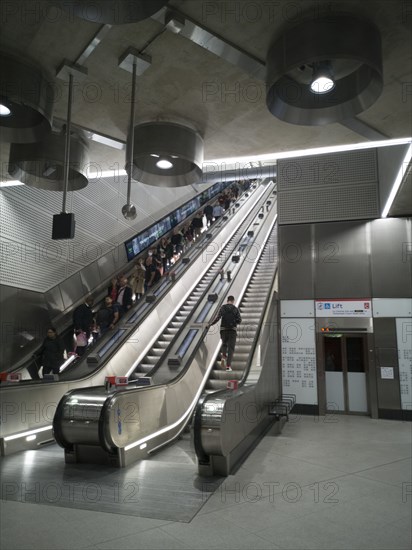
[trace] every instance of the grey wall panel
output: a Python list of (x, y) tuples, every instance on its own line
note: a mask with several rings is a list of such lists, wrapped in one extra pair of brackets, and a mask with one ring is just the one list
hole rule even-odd
[(344, 186), (337, 188), (329, 188), (323, 189), (319, 187), (292, 191), (286, 191), (278, 195), (279, 199), (279, 224), (321, 222), (339, 220), (352, 220), (376, 218), (379, 214), (379, 208), (376, 184), (360, 185), (354, 186)]
[(371, 292), (369, 268), (369, 249), (367, 231), (367, 224), (352, 222), (324, 224), (316, 224), (314, 241), (313, 245), (316, 254), (315, 265), (315, 298), (366, 298), (371, 296)]
[(374, 183), (378, 180), (376, 149), (368, 149), (307, 156), (294, 158), (279, 161), (277, 174), (278, 182), (278, 192), (306, 187), (319, 186), (323, 187), (338, 186), (343, 184)]
[(409, 146), (407, 143), (403, 145), (399, 145), (388, 147), (377, 148), (378, 168), (379, 189), (380, 201), (380, 212), (382, 212), (388, 198), (394, 182)]
[(45, 293), (44, 296), (48, 309), (51, 319), (58, 316), (64, 309), (64, 305), (59, 284)]
[[(1, 262), (0, 271), (2, 284), (18, 287), (18, 282), (24, 289), (43, 292), (52, 287), (60, 280), (64, 279), (69, 274), (80, 269), (80, 265), (67, 260), (69, 253), (67, 243), (63, 241), (29, 242), (24, 243), (10, 240), (2, 236), (1, 249)], [(50, 216), (50, 224), (52, 223)]]
[(280, 160), (278, 164), (278, 202), (279, 224), (288, 224), (376, 218), (379, 214), (378, 185), (377, 154), (375, 149), (368, 149)]
[(371, 232), (371, 267), (373, 296), (383, 298), (402, 298), (412, 296), (412, 219), (403, 219), (389, 218), (387, 219), (374, 220), (370, 222)]
[(102, 279), (109, 279), (113, 274), (117, 272), (117, 267), (118, 265), (116, 261), (116, 253), (117, 252), (113, 251), (100, 258), (97, 262), (101, 278)]
[(311, 232), (311, 226), (307, 225), (298, 226), (294, 225), (279, 226), (279, 248), (278, 252), (279, 262), (279, 299), (286, 300), (309, 299), (313, 298), (313, 288), (312, 265), (311, 259), (312, 255)]
[[(395, 319), (391, 318), (374, 318), (375, 359), (378, 401), (378, 408), (383, 409), (401, 410), (398, 360), (397, 355), (397, 349), (396, 328)], [(382, 379), (380, 371), (381, 367), (394, 367), (394, 379)]]
[(100, 274), (98, 266), (97, 261), (96, 261), (82, 269), (80, 272), (80, 275), (83, 287), (86, 288), (88, 293), (92, 292), (95, 288), (99, 286), (101, 282)]
[(88, 290), (83, 284), (80, 273), (76, 273), (62, 282), (61, 281), (60, 286), (64, 306), (64, 310), (70, 307), (74, 304), (79, 301), (87, 294)]
[(117, 264), (118, 268), (120, 268), (126, 264), (127, 264), (128, 259), (127, 261), (126, 249), (123, 242), (114, 250), (115, 256), (115, 261)]
[(4, 370), (8, 368), (12, 365), (24, 354), (32, 353), (37, 346), (41, 343), (46, 334), (46, 330), (50, 323), (49, 316), (49, 312), (43, 295), (35, 292), (1, 285), (0, 289), (1, 305), (2, 312), (1, 321), (0, 369)]

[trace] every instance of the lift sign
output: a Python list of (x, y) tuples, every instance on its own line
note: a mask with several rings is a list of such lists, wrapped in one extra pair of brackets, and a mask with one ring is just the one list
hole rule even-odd
[(367, 299), (363, 300), (344, 300), (317, 300), (315, 309), (316, 317), (359, 317), (368, 318), (372, 317), (372, 312), (371, 301)]

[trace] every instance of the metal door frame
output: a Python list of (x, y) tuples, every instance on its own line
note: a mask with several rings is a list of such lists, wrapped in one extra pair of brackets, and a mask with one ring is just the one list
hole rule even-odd
[[(362, 333), (346, 331), (333, 332), (341, 335), (342, 368), (343, 378), (344, 400), (345, 411), (336, 412), (336, 414), (367, 416), (378, 419), (377, 400), (376, 375), (374, 367), (373, 352), (373, 333)], [(347, 358), (346, 347), (343, 343), (346, 342), (346, 337), (357, 337), (362, 338), (363, 344), (363, 357), (365, 369), (367, 409), (366, 413), (349, 411), (348, 402)], [(326, 407), (327, 403), (326, 394), (325, 363), (325, 337), (332, 336), (330, 334), (317, 331), (316, 337), (317, 361), (317, 373), (318, 391), (319, 415), (325, 415), (333, 413), (333, 411), (328, 411)]]

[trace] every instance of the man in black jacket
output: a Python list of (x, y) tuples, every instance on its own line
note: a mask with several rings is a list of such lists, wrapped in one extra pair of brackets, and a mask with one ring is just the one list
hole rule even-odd
[(93, 323), (93, 313), (92, 308), (94, 301), (92, 297), (88, 296), (85, 300), (85, 302), (81, 304), (74, 310), (73, 315), (74, 332), (77, 334), (81, 332), (86, 332), (87, 341), (89, 339), (91, 332), (91, 327)]
[(55, 374), (59, 374), (60, 368), (64, 361), (64, 345), (54, 327), (49, 327), (46, 338), (45, 338), (41, 347), (36, 354), (36, 358), (43, 367), (43, 375), (52, 373)]
[(227, 303), (221, 307), (218, 314), (214, 320), (207, 324), (207, 328), (209, 328), (221, 320), (220, 334), (222, 342), (221, 354), (222, 352), (221, 361), (221, 367), (226, 369), (228, 371), (232, 371), (231, 365), (236, 343), (237, 333), (237, 326), (242, 321), (239, 310), (234, 304), (235, 299), (232, 295), (227, 298)]

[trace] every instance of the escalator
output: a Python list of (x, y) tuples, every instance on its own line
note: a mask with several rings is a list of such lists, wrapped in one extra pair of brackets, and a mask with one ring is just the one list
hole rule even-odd
[(246, 368), (250, 363), (256, 334), (262, 321), (262, 316), (267, 305), (267, 301), (277, 267), (277, 230), (276, 225), (272, 231), (261, 255), (239, 306), (239, 310), (242, 318), (242, 323), (238, 329), (236, 348), (232, 363), (232, 372), (225, 372), (220, 369), (220, 365), (217, 361), (206, 384), (206, 394), (218, 390), (226, 389), (228, 379), (233, 379), (239, 382), (243, 379)]
[[(219, 231), (213, 238), (213, 245), (216, 250), (209, 251), (211, 244), (206, 242), (204, 249), (199, 245), (192, 246), (193, 255), (186, 266), (183, 262), (179, 268), (181, 272), (175, 282), (165, 281), (153, 292), (154, 302), (145, 302), (136, 310), (126, 315), (123, 324), (116, 333), (110, 336), (93, 349), (93, 353), (75, 365), (75, 368), (63, 372), (58, 382), (22, 383), (11, 386), (1, 386), (0, 393), (3, 408), (7, 413), (1, 427), (2, 431), (1, 443), (3, 455), (23, 449), (32, 448), (53, 438), (51, 424), (55, 409), (63, 394), (69, 390), (86, 386), (90, 388), (102, 386), (107, 375), (125, 376), (134, 372), (146, 347), (155, 339), (158, 331), (163, 329), (186, 298), (191, 288), (196, 287), (198, 279), (208, 271), (210, 264), (230, 239), (241, 219), (245, 216), (243, 209), (249, 207), (245, 199), (240, 208), (230, 218), (214, 225)], [(254, 190), (250, 198), (257, 203), (264, 202), (266, 196), (271, 192), (263, 185)], [(160, 344), (160, 348), (168, 348), (167, 341)], [(190, 300), (186, 307), (191, 307)]]
[[(254, 262), (230, 258), (234, 279), (221, 287), (218, 301), (210, 298), (210, 291), (219, 284), (220, 276), (215, 277), (208, 286), (208, 280), (200, 301), (195, 307), (192, 301), (176, 321), (171, 314), (168, 323), (164, 325), (165, 332), (176, 330), (174, 339), (170, 341), (156, 339), (145, 354), (136, 363), (137, 374), (149, 375), (153, 378), (154, 386), (137, 388), (131, 385), (121, 390), (87, 389), (70, 392), (60, 401), (54, 420), (56, 440), (65, 450), (66, 462), (102, 462), (123, 467), (154, 452), (177, 437), (189, 422), (206, 385), (219, 353), (220, 342), (219, 333), (206, 335), (205, 322), (216, 313), (229, 293), (242, 298), (242, 307), (247, 329), (238, 341), (239, 357), (234, 365), (240, 379), (250, 371), (251, 357), (258, 348), (257, 339), (261, 331), (263, 318), (273, 301), (273, 285), (276, 273), (276, 257), (274, 253), (276, 240), (275, 212), (268, 207), (266, 217), (260, 212), (253, 223), (246, 229), (246, 235), (255, 234), (253, 242), (258, 252)], [(276, 384), (267, 383), (266, 394), (278, 391)], [(278, 377), (278, 370), (273, 368), (273, 375), (267, 377), (267, 382)], [(220, 376), (209, 383), (213, 386), (221, 383)], [(184, 323), (184, 328), (172, 326), (174, 322)], [(246, 247), (246, 243), (241, 239), (237, 245)], [(258, 303), (269, 306), (260, 311)], [(190, 321), (184, 317), (191, 309)], [(223, 378), (235, 374), (225, 372)], [(246, 355), (242, 359), (242, 346)], [(215, 271), (219, 274), (219, 264)], [(251, 349), (248, 355), (247, 346)]]
[[(162, 334), (156, 341), (154, 345), (142, 360), (131, 377), (137, 379), (141, 375), (152, 377), (154, 383), (164, 383), (169, 375), (164, 376), (159, 372), (163, 362), (172, 351), (172, 344), (179, 332), (183, 330), (184, 326), (190, 322), (198, 304), (208, 295), (213, 299), (230, 283), (231, 277), (235, 275), (239, 267), (237, 259), (233, 258), (234, 254), (253, 246), (253, 232), (249, 228), (256, 224), (256, 220), (250, 221), (253, 217), (259, 219), (260, 207), (253, 209), (226, 244), (220, 255), (216, 259), (176, 313)], [(203, 309), (201, 322), (204, 321), (206, 315), (213, 305), (213, 301), (206, 303)], [(169, 359), (169, 363), (173, 363), (173, 359)], [(234, 257), (241, 259), (238, 255)]]

